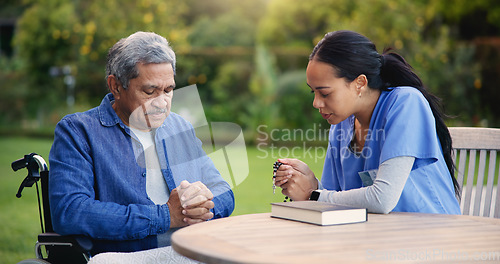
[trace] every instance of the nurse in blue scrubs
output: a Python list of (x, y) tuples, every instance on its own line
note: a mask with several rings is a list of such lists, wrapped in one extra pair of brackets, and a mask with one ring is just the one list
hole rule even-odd
[(279, 159), (283, 164), (277, 172), (276, 185), (282, 187), (282, 193), (294, 200), (314, 200), (366, 208), (373, 213), (387, 213), (394, 211), (451, 214), (461, 214), (458, 201), (459, 187), (454, 175), (454, 167), (451, 155), (451, 137), (444, 122), (438, 98), (427, 91), (421, 81), (403, 57), (389, 50), (380, 55), (371, 41), (358, 33), (350, 31), (335, 31), (327, 34), (316, 46), (310, 56), (306, 72), (308, 84), (314, 96), (313, 105), (331, 126), (328, 149), (320, 182), (304, 162), (296, 159)]

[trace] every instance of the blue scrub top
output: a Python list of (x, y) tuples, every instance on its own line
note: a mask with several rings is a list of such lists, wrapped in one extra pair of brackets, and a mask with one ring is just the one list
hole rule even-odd
[(365, 172), (376, 173), (380, 164), (392, 158), (402, 156), (410, 156), (415, 157), (415, 161), (398, 203), (392, 211), (455, 214), (460, 214), (460, 207), (456, 198), (452, 181), (444, 159), (440, 143), (436, 131), (435, 120), (428, 102), (418, 90), (412, 87), (395, 87), (386, 91), (382, 91), (372, 115), (368, 132), (364, 147), (360, 155), (355, 155), (349, 148), (354, 129), (354, 115), (338, 124), (331, 126), (329, 137), (329, 145), (323, 171), (322, 180), (323, 187), (329, 190), (341, 191), (364, 187), (359, 174)]

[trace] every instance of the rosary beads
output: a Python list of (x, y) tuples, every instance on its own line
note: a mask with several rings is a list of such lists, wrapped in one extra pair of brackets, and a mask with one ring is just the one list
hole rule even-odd
[[(277, 171), (282, 164), (283, 166), (283, 163), (276, 161), (273, 166), (273, 194), (275, 194), (276, 184), (275, 186), (276, 180), (276, 175)], [(285, 196), (284, 202), (287, 202), (288, 198), (289, 200), (288, 196)], [(292, 201), (291, 198), (290, 201)]]

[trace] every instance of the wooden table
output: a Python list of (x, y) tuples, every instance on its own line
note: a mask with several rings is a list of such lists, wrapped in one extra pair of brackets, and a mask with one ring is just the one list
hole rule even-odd
[(500, 262), (500, 219), (458, 215), (442, 215), (411, 213), (369, 214), (367, 222), (354, 224), (331, 226), (320, 226), (281, 219), (271, 218), (269, 213), (236, 216), (206, 222), (177, 230), (172, 237), (172, 247), (179, 253), (190, 258), (208, 263), (343, 263), (376, 262), (380, 263), (395, 262), (438, 262), (445, 263), (485, 261)]

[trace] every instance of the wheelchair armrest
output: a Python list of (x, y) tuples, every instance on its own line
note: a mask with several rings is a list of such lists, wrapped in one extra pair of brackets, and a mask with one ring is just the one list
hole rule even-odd
[(57, 233), (42, 233), (38, 235), (38, 242), (41, 244), (58, 244), (62, 245), (63, 244), (73, 246), (82, 251), (83, 252), (88, 252), (92, 249), (93, 245), (91, 240), (87, 237), (83, 236), (63, 236)]

